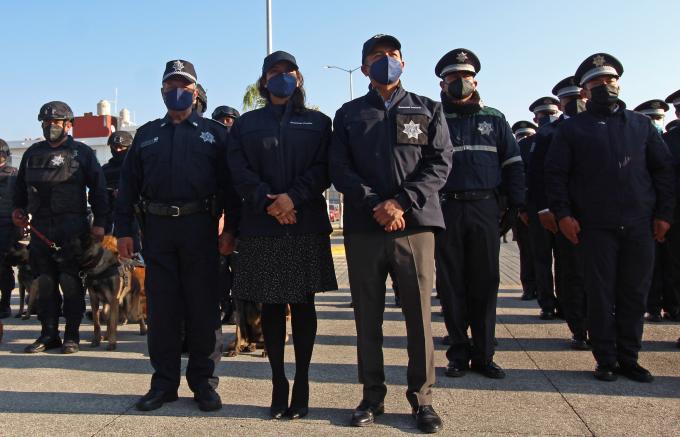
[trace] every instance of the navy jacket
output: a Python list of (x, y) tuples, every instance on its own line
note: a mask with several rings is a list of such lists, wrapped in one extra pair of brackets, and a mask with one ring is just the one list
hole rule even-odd
[(445, 103), (444, 110), (454, 150), (452, 170), (443, 189), (446, 192), (457, 192), (487, 190), (501, 190), (507, 195), (510, 206), (519, 207), (524, 206), (526, 188), (522, 161), (519, 148), (510, 128), (503, 114), (494, 108), (480, 105), (480, 109), (470, 114), (460, 114), (450, 111)]
[[(234, 124), (231, 131), (228, 159), (235, 187), (241, 197), (243, 205), (239, 234), (243, 236), (271, 236), (295, 234), (329, 234), (332, 230), (323, 193), (330, 185), (328, 173), (328, 146), (331, 136), (331, 119), (319, 111), (308, 110), (299, 114), (294, 112), (290, 102), (284, 106), (269, 105), (243, 114)], [(266, 213), (266, 209), (272, 202), (266, 194), (287, 193), (295, 205), (297, 223), (292, 225), (282, 225), (273, 217)]]
[(168, 116), (146, 123), (138, 129), (121, 168), (120, 184), (115, 206), (115, 223), (114, 232), (117, 237), (132, 237), (135, 230), (133, 223), (133, 206), (142, 199), (158, 202), (179, 205), (205, 199), (217, 195), (225, 209), (225, 230), (233, 231), (238, 220), (239, 200), (231, 184), (226, 159), (227, 130), (221, 123), (199, 116), (195, 111), (185, 120), (176, 126)]
[(444, 184), (450, 169), (452, 149), (448, 132), (440, 104), (429, 99), (406, 91), (400, 87), (393, 94), (391, 107), (386, 110), (384, 100), (376, 90), (371, 90), (365, 95), (344, 104), (335, 114), (333, 138), (330, 150), (330, 173), (333, 184), (345, 196), (344, 223), (345, 232), (384, 232), (383, 228), (373, 219), (373, 208), (381, 202), (393, 198), (402, 206), (407, 229), (422, 227), (445, 228), (437, 193)]
[(656, 218), (672, 222), (675, 199), (674, 194), (675, 178), (670, 151), (648, 117), (625, 109), (625, 104), (619, 100), (619, 110), (612, 114), (596, 111), (590, 101), (587, 110), (561, 123), (556, 130), (547, 155), (545, 169), (547, 194), (551, 211), (560, 219), (567, 216), (572, 216), (579, 220), (582, 227), (601, 228), (612, 228), (642, 224)]
[(676, 183), (675, 185), (676, 189), (676, 205), (675, 209), (676, 225), (680, 220), (680, 210), (678, 197), (680, 196), (680, 130), (675, 129), (663, 134), (663, 138), (673, 156), (673, 164), (675, 169)]
[(563, 115), (552, 123), (541, 126), (533, 138), (532, 152), (529, 155), (529, 160), (527, 178), (527, 184), (528, 188), (527, 201), (533, 205), (538, 212), (549, 208), (549, 204), (545, 184), (545, 161), (554, 133), (557, 128), (565, 119)]

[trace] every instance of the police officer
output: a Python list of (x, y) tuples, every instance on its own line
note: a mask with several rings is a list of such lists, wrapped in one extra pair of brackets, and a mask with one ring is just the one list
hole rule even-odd
[[(447, 230), (437, 234), (436, 241), (438, 288), (451, 344), (447, 352), (448, 364), (445, 375), (452, 377), (464, 376), (469, 368), (490, 378), (505, 378), (505, 372), (493, 361), (497, 298), (499, 283), (499, 215), (498, 192), (502, 188), (512, 208), (522, 208), (525, 201), (525, 185), (523, 165), (518, 146), (504, 115), (496, 109), (484, 105), (478, 92), (476, 76), (481, 67), (478, 57), (469, 49), (459, 48), (450, 51), (440, 59), (435, 68), (435, 75), (440, 78), (441, 98), (454, 152), (451, 172), (441, 192), (442, 209)], [(470, 327), (472, 335), (472, 346), (466, 332)]]
[(676, 119), (680, 119), (680, 90), (678, 90), (670, 95), (665, 99), (665, 103), (674, 105)]
[[(520, 254), (520, 278), (523, 289), (523, 293), (520, 299), (526, 301), (537, 298), (534, 259), (530, 238), (528, 225), (522, 220), (516, 220), (513, 229), (513, 235), (517, 242)], [(537, 125), (530, 121), (523, 120), (517, 122), (512, 125), (512, 130), (518, 143), (522, 160), (524, 164), (525, 175), (526, 174), (529, 155), (533, 141), (533, 137), (536, 133)]]
[(197, 84), (197, 92), (198, 94), (194, 106), (195, 111), (197, 112), (199, 116), (203, 117), (203, 115), (207, 109), (207, 104), (208, 100), (206, 91), (201, 84)]
[[(555, 318), (558, 307), (559, 282), (557, 275), (560, 269), (556, 269), (555, 278), (553, 274), (553, 263), (559, 264), (559, 258), (556, 252), (556, 244), (554, 235), (542, 227), (538, 217), (538, 210), (535, 199), (536, 191), (532, 186), (530, 179), (527, 174), (527, 219), (533, 251), (536, 274), (537, 290), (537, 300), (541, 309), (539, 317), (543, 320), (551, 320)], [(534, 120), (539, 126), (539, 130), (557, 120), (559, 116), (559, 101), (553, 97), (547, 96), (538, 99), (529, 106), (529, 111), (534, 113)], [(535, 146), (535, 136), (532, 140), (532, 150)], [(531, 161), (527, 168), (531, 171)], [(531, 160), (531, 152), (529, 159)]]
[[(18, 172), (13, 202), (14, 210), (12, 215), (14, 224), (24, 228), (28, 226), (27, 212), (32, 215), (31, 226), (33, 236), (30, 247), (31, 266), (38, 276), (38, 314), (42, 327), (41, 336), (24, 350), (28, 353), (34, 353), (62, 346), (62, 353), (76, 353), (79, 349), (79, 328), (85, 307), (84, 290), (78, 275), (80, 267), (75, 259), (58, 256), (58, 247), (88, 232), (89, 226), (87, 215), (88, 193), (94, 219), (90, 232), (98, 239), (103, 238), (108, 208), (107, 196), (103, 173), (94, 151), (87, 145), (75, 141), (67, 132), (72, 128), (73, 114), (70, 107), (62, 101), (52, 101), (42, 106), (37, 118), (41, 122), (45, 140), (34, 144), (27, 149), (22, 158)], [(66, 322), (63, 346), (59, 336), (58, 327), (60, 288), (63, 294), (63, 312)]]
[[(574, 82), (574, 77), (570, 76), (560, 81), (553, 87), (552, 92), (559, 100), (559, 105), (562, 113), (558, 119), (541, 127), (534, 140), (534, 147), (531, 155), (528, 178), (529, 196), (537, 212), (537, 218), (545, 233), (554, 241), (555, 254), (556, 280), (555, 289), (560, 291), (557, 295), (557, 302), (572, 334), (570, 348), (577, 350), (589, 350), (587, 339), (586, 301), (583, 274), (583, 258), (579, 255), (576, 247), (560, 233), (553, 213), (550, 211), (545, 189), (545, 157), (549, 149), (555, 129), (565, 120), (585, 110), (586, 101), (581, 95), (581, 88)], [(548, 275), (552, 266), (547, 265)]]
[(216, 107), (212, 114), (212, 119), (221, 123), (226, 126), (229, 131), (234, 123), (240, 116), (239, 111), (234, 108), (224, 105)]
[(383, 413), (386, 391), (382, 349), (382, 325), (385, 302), (385, 282), (389, 271), (393, 269), (399, 285), (400, 298), (406, 322), (408, 343), (407, 397), (419, 430), (432, 433), (443, 429), (442, 421), (432, 407), (432, 387), (435, 381), (434, 350), (431, 328), (430, 304), (434, 278), (434, 229), (442, 229), (444, 224), (436, 195), (443, 184), (450, 168), (451, 146), (440, 105), (427, 98), (405, 91), (399, 78), (404, 67), (400, 42), (393, 36), (378, 34), (363, 43), (361, 72), (370, 78), (370, 88), (367, 94), (343, 105), (335, 114), (333, 139), (330, 151), (330, 173), (333, 184), (345, 197), (344, 222), (345, 244), (357, 333), (359, 379), (363, 386), (363, 399), (352, 415), (352, 426), (365, 426), (373, 423), (375, 417)]
[[(673, 154), (676, 165), (676, 180), (679, 182), (676, 185), (676, 196), (680, 195), (680, 165), (680, 129), (676, 129), (680, 126), (680, 89), (670, 95), (665, 100), (666, 104), (674, 104), (676, 119), (670, 122), (666, 126), (666, 132), (663, 136), (664, 140)], [(680, 233), (677, 229), (671, 228), (668, 237), (674, 262), (673, 266), (674, 272), (680, 271), (680, 265), (675, 263), (680, 262)], [(675, 223), (679, 223), (680, 210), (676, 206)], [(680, 283), (674, 282), (676, 290), (680, 290)], [(676, 344), (680, 349), (680, 337)]]
[[(680, 298), (677, 286), (680, 272), (674, 271), (674, 267), (680, 266), (679, 262), (673, 260), (674, 255), (671, 248), (672, 230), (669, 230), (666, 241), (656, 244), (655, 259), (655, 265), (651, 287), (647, 302), (647, 312), (645, 319), (651, 322), (662, 322), (662, 309), (664, 312), (663, 316), (671, 320), (680, 320)], [(665, 112), (669, 111), (669, 105), (660, 99), (654, 99), (642, 103), (633, 110), (639, 113), (648, 116), (659, 132), (663, 134)], [(673, 164), (677, 167), (677, 161)]]
[(5, 255), (17, 238), (17, 231), (12, 222), (12, 201), (16, 179), (17, 169), (11, 166), (9, 161), (11, 156), (10, 150), (8, 145), (4, 140), (0, 139), (0, 319), (11, 316), (10, 302), (12, 290), (14, 289), (15, 283), (14, 273), (12, 267), (4, 261)]
[(546, 183), (550, 209), (554, 213), (562, 234), (580, 248), (580, 254), (584, 257), (589, 333), (597, 365), (594, 375), (599, 380), (614, 381), (619, 373), (639, 382), (652, 382), (652, 374), (637, 363), (641, 342), (645, 305), (653, 271), (654, 241), (663, 242), (673, 216), (675, 179), (670, 152), (649, 118), (626, 109), (625, 103), (619, 99), (619, 80), (624, 68), (617, 59), (607, 53), (596, 53), (583, 61), (576, 71), (575, 80), (583, 89), (588, 100), (586, 110), (562, 122), (556, 130), (546, 159)]
[(177, 399), (177, 391), (180, 381), (181, 355), (180, 324), (186, 318), (186, 334), (188, 339), (189, 361), (186, 374), (188, 383), (201, 410), (210, 411), (221, 408), (221, 399), (215, 391), (218, 381), (214, 371), (221, 354), (221, 331), (217, 285), (218, 261), (218, 219), (222, 214), (226, 201), (227, 227), (219, 239), (220, 252), (227, 255), (233, 248), (233, 227), (238, 223), (232, 208), (238, 200), (230, 186), (226, 158), (227, 131), (220, 123), (201, 117), (193, 108), (197, 96), (195, 68), (190, 62), (182, 60), (168, 61), (162, 80), (162, 95), (168, 111), (164, 117), (147, 123), (139, 128), (121, 169), (120, 187), (116, 205), (114, 232), (118, 239), (118, 247), (121, 258), (129, 258), (133, 251), (133, 211), (138, 213), (143, 234), (143, 253), (146, 264), (145, 290), (147, 295), (149, 328), (148, 339), (149, 355), (154, 371), (149, 392), (137, 402), (136, 407), (144, 411), (160, 408), (163, 404)]
[(676, 119), (671, 121), (665, 127), (666, 132), (669, 132), (674, 129), (678, 127), (680, 127), (680, 119)]

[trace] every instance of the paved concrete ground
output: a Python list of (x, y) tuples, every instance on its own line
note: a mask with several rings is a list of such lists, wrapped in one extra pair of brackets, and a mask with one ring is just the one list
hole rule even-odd
[[(318, 296), (319, 329), (311, 372), (311, 414), (298, 422), (268, 420), (268, 405), (270, 398), (269, 365), (258, 353), (223, 359), (218, 371), (221, 378), (219, 390), (225, 405), (221, 412), (206, 414), (198, 410), (184, 381), (180, 390), (181, 399), (154, 412), (140, 413), (133, 409), (134, 402), (148, 387), (150, 370), (144, 338), (137, 335), (135, 326), (123, 326), (116, 353), (85, 346), (91, 335), (91, 324), (82, 325), (83, 351), (70, 357), (51, 352), (37, 355), (26, 355), (20, 351), (39, 334), (38, 321), (5, 320), (5, 340), (0, 346), (0, 436), (9, 435), (250, 435), (397, 435), (417, 433), (404, 395), (406, 373), (405, 330), (401, 313), (394, 305), (391, 292), (387, 296), (384, 349), (388, 384), (387, 413), (370, 430), (347, 427), (350, 411), (360, 402), (361, 390), (356, 377), (355, 334), (342, 245), (335, 245), (334, 250), (341, 291)], [(680, 351), (672, 344), (680, 334), (680, 325), (668, 323), (646, 326), (641, 362), (657, 376), (653, 384), (640, 384), (623, 379), (611, 384), (592, 379), (593, 360), (590, 353), (567, 350), (568, 331), (564, 323), (539, 321), (535, 301), (527, 303), (519, 300), (517, 251), (513, 242), (502, 246), (502, 291), (499, 296), (497, 360), (509, 373), (505, 380), (490, 380), (474, 374), (454, 380), (443, 375), (444, 347), (438, 344), (435, 407), (445, 420), (445, 435), (583, 435), (680, 436)], [(434, 315), (434, 333), (438, 338), (446, 333), (442, 317)], [(288, 374), (294, 376), (292, 349), (287, 347)], [(234, 327), (224, 326), (225, 333), (231, 335)], [(433, 298), (434, 312), (438, 314), (438, 301)]]

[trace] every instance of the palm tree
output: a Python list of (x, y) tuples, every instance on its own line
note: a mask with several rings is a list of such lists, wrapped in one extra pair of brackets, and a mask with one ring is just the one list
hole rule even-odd
[(248, 86), (243, 97), (242, 106), (243, 104), (243, 111), (245, 112), (263, 107), (266, 105), (266, 100), (261, 97), (259, 93), (258, 88), (256, 83), (255, 83)]

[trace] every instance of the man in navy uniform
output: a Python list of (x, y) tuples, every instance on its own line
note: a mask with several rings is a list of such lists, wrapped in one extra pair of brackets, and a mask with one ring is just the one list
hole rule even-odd
[(220, 106), (216, 107), (211, 116), (212, 119), (221, 123), (226, 126), (229, 131), (237, 118), (241, 117), (239, 111), (232, 107), (225, 105)]
[[(670, 122), (666, 126), (666, 132), (663, 136), (664, 139), (674, 157), (676, 165), (676, 175), (678, 183), (676, 186), (676, 196), (680, 194), (680, 129), (676, 129), (680, 126), (680, 89), (670, 95), (665, 99), (666, 104), (674, 104), (676, 119)], [(676, 230), (671, 229), (669, 233), (669, 243), (671, 246), (671, 251), (674, 255), (674, 261), (680, 260), (680, 233)], [(680, 271), (680, 265), (674, 265), (674, 272)], [(680, 214), (680, 212), (676, 206), (676, 219)], [(680, 290), (680, 284), (676, 283), (677, 290)], [(676, 344), (680, 348), (680, 337)], [(674, 223), (678, 223), (677, 219)]]
[(588, 350), (587, 336), (586, 300), (584, 287), (583, 270), (583, 258), (578, 254), (575, 246), (560, 233), (554, 215), (550, 210), (545, 189), (545, 158), (550, 146), (555, 130), (563, 121), (572, 117), (585, 110), (586, 101), (581, 95), (581, 88), (574, 82), (574, 77), (570, 76), (560, 81), (553, 87), (552, 92), (558, 99), (562, 113), (558, 119), (541, 127), (535, 138), (528, 179), (529, 191), (537, 213), (537, 217), (545, 231), (554, 237), (556, 265), (556, 281), (555, 288), (559, 290), (557, 297), (560, 309), (570, 329), (572, 336), (570, 347), (576, 350)]
[(626, 109), (625, 103), (619, 99), (619, 80), (624, 68), (617, 59), (607, 53), (597, 53), (584, 60), (575, 73), (575, 79), (588, 99), (586, 110), (561, 123), (554, 135), (546, 160), (546, 184), (550, 207), (564, 236), (579, 247), (584, 258), (589, 332), (597, 365), (594, 375), (598, 380), (613, 381), (620, 374), (636, 381), (650, 382), (654, 379), (650, 372), (638, 364), (647, 294), (650, 288), (654, 259), (654, 241), (663, 242), (672, 220), (675, 201), (675, 178), (670, 151), (649, 118)]
[(10, 165), (11, 152), (8, 145), (4, 140), (0, 139), (0, 319), (10, 317), (11, 313), (10, 305), (11, 293), (15, 286), (14, 272), (11, 265), (4, 262), (5, 255), (18, 238), (18, 233), (16, 228), (12, 222), (12, 200), (16, 181), (17, 169)]
[[(356, 324), (359, 379), (363, 386), (363, 399), (352, 415), (351, 424), (355, 426), (371, 425), (377, 415), (383, 414), (386, 391), (382, 349), (382, 324), (385, 305), (385, 281), (390, 270), (396, 275), (406, 325), (408, 356), (407, 395), (418, 429), (432, 434), (443, 429), (443, 423), (432, 406), (432, 387), (435, 381), (434, 348), (432, 336), (430, 303), (434, 279), (434, 231), (445, 227), (437, 195), (445, 180), (451, 165), (451, 145), (440, 104), (405, 90), (399, 79), (404, 67), (400, 42), (393, 36), (378, 34), (366, 41), (362, 50), (362, 72), (369, 77), (371, 85), (367, 94), (343, 105), (335, 115), (333, 138), (329, 155), (331, 180), (337, 189), (345, 195), (344, 226), (348, 271)], [(500, 240), (496, 230), (496, 244)]]
[(206, 91), (201, 84), (197, 84), (197, 97), (194, 106), (195, 111), (197, 112), (199, 116), (203, 117), (203, 115), (207, 109), (208, 104), (208, 100)]
[[(31, 267), (38, 276), (38, 316), (41, 322), (41, 335), (35, 342), (24, 349), (26, 353), (35, 353), (60, 347), (65, 354), (79, 352), (79, 328), (85, 308), (84, 291), (79, 274), (81, 267), (75, 259), (56, 256), (61, 246), (89, 232), (97, 239), (102, 239), (109, 208), (103, 172), (92, 148), (75, 140), (68, 134), (74, 118), (72, 110), (65, 102), (51, 101), (42, 106), (38, 115), (42, 127), (45, 140), (31, 145), (24, 154), (18, 171), (13, 203), (13, 222), (18, 227), (24, 228), (28, 226), (27, 212), (32, 215), (31, 226), (33, 233), (30, 248)], [(59, 315), (61, 311), (66, 321), (63, 345), (59, 335)], [(88, 196), (94, 218), (91, 228), (88, 220)], [(59, 289), (63, 295), (63, 310), (60, 306), (61, 300)]]
[[(440, 194), (446, 230), (437, 234), (436, 241), (438, 288), (450, 341), (447, 356), (449, 362), (445, 375), (452, 377), (461, 377), (470, 369), (491, 378), (505, 378), (505, 372), (494, 362), (496, 311), (499, 282), (499, 253), (500, 249), (499, 228), (499, 190), (503, 188), (513, 215), (525, 204), (525, 183), (523, 165), (518, 146), (511, 129), (503, 114), (493, 108), (484, 105), (477, 90), (476, 76), (481, 67), (478, 57), (469, 49), (459, 48), (446, 53), (435, 66), (435, 73), (440, 80), (442, 103), (454, 151), (452, 169)], [(472, 329), (472, 344), (467, 336), (468, 328)]]
[[(517, 242), (520, 254), (520, 279), (522, 284), (523, 292), (520, 300), (532, 300), (537, 297), (536, 288), (535, 270), (533, 252), (529, 235), (528, 220), (526, 224), (524, 219), (527, 215), (520, 213), (521, 220), (516, 220), (513, 229), (513, 234), (514, 238)], [(530, 121), (523, 120), (517, 122), (512, 125), (512, 130), (518, 143), (524, 167), (525, 175), (528, 170), (527, 166), (534, 136), (539, 126)]]
[[(675, 238), (673, 227), (668, 233), (666, 241), (656, 244), (655, 265), (651, 287), (648, 298), (646, 320), (650, 322), (662, 322), (662, 309), (664, 318), (676, 321), (680, 320), (680, 297), (678, 287), (678, 279), (680, 272), (676, 269), (680, 267), (680, 260), (673, 259), (680, 253), (673, 253), (671, 241)], [(648, 116), (659, 132), (663, 134), (665, 112), (669, 110), (670, 106), (661, 99), (652, 99), (637, 106), (634, 110), (639, 113)], [(676, 155), (674, 164), (677, 170), (678, 161)]]
[[(145, 288), (148, 302), (148, 345), (150, 358), (154, 371), (149, 392), (136, 403), (137, 409), (147, 411), (159, 408), (165, 403), (176, 400), (181, 373), (181, 322), (185, 319), (189, 358), (186, 374), (188, 384), (201, 411), (212, 411), (221, 408), (221, 400), (215, 389), (219, 381), (214, 371), (221, 355), (220, 295), (217, 288), (218, 250), (225, 255), (233, 250), (238, 199), (230, 184), (226, 158), (227, 131), (222, 124), (200, 116), (193, 108), (198, 95), (195, 69), (189, 61), (175, 60), (167, 63), (162, 79), (161, 93), (168, 112), (164, 117), (147, 123), (139, 128), (122, 167), (114, 228), (121, 258), (129, 258), (133, 252), (133, 213), (137, 212), (143, 235), (143, 253), (146, 264)], [(226, 230), (218, 237), (218, 220), (225, 209), (228, 217)]]
[[(543, 320), (551, 320), (555, 318), (559, 305), (557, 297), (559, 295), (560, 287), (558, 275), (558, 267), (553, 277), (553, 261), (559, 267), (559, 258), (557, 252), (554, 234), (544, 229), (539, 220), (538, 215), (539, 210), (536, 203), (536, 197), (541, 195), (536, 191), (536, 185), (532, 186), (529, 174), (531, 173), (533, 153), (530, 153), (529, 158), (527, 181), (528, 190), (527, 195), (527, 217), (534, 258), (537, 288), (537, 300), (541, 309), (539, 317)], [(553, 97), (547, 96), (538, 99), (529, 106), (529, 111), (534, 114), (534, 120), (538, 125), (540, 130), (557, 120), (559, 116), (559, 101)], [(532, 152), (535, 147), (536, 135), (533, 139)]]

